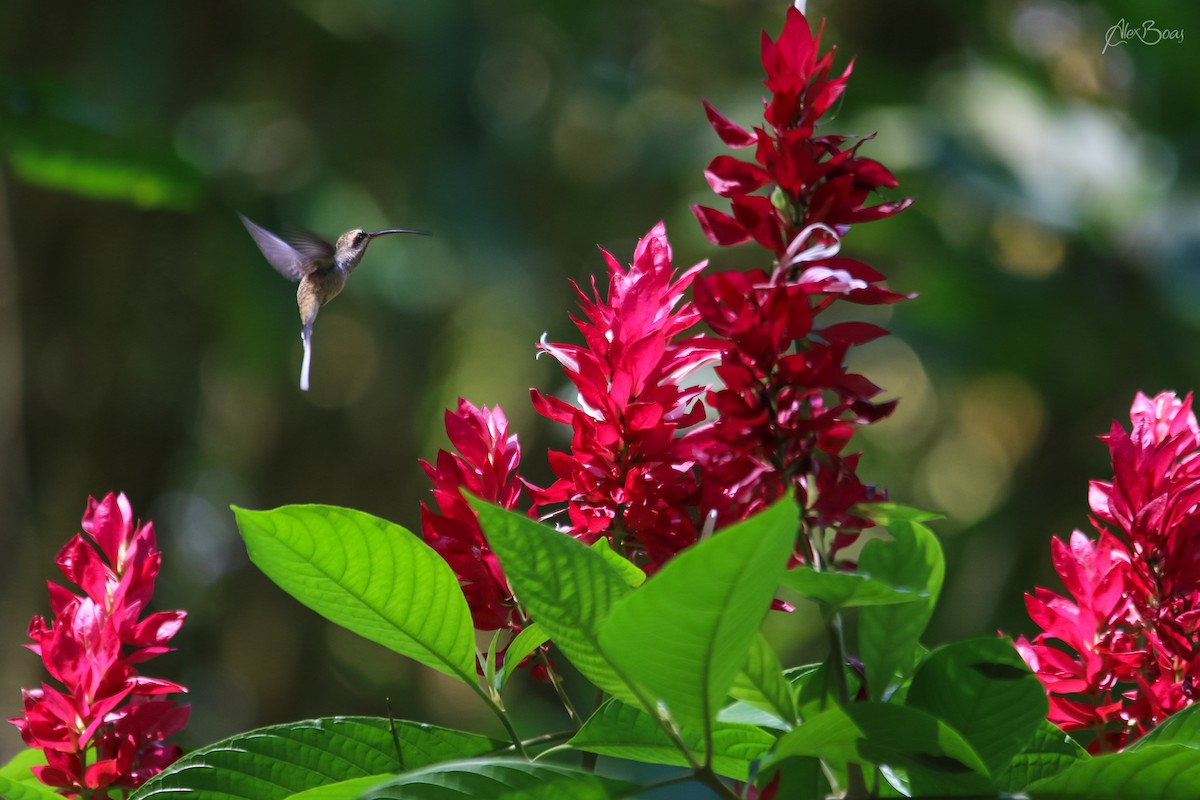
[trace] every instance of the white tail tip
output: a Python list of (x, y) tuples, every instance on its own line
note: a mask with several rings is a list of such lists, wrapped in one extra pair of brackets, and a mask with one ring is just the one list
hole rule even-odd
[(299, 388), (303, 391), (309, 391), (309, 379), (311, 360), (311, 340), (307, 337), (303, 337), (303, 346), (304, 350)]

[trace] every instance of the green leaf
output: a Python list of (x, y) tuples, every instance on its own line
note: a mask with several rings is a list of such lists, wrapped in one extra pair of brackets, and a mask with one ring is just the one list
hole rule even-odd
[(288, 796), (288, 800), (357, 800), (370, 789), (391, 781), (395, 776), (389, 773), (366, 776), (314, 787)]
[(941, 548), (935, 536), (923, 523), (914, 520), (926, 513), (900, 507), (874, 510), (882, 515), (886, 512), (892, 540), (873, 539), (864, 547), (859, 560), (859, 569), (892, 587), (905, 586), (925, 595), (924, 599), (903, 604), (866, 606), (859, 610), (859, 652), (863, 663), (871, 699), (882, 699), (911, 672), (910, 667), (919, 646), (919, 639), (929, 621), (944, 579), (945, 566)]
[(1124, 748), (1125, 752), (1133, 751), (1146, 747), (1168, 744), (1178, 744), (1200, 749), (1200, 705), (1193, 704), (1172, 715), (1144, 736)]
[(1200, 751), (1177, 743), (1078, 760), (1057, 774), (1035, 782), (1024, 790), (1032, 800), (1194, 800), (1200, 796)]
[[(785, 672), (785, 676), (792, 686), (796, 696), (799, 716), (800, 720), (807, 720), (819, 713), (837, 704), (834, 665), (834, 661), (831, 654), (823, 663), (791, 668)], [(856, 697), (861, 689), (861, 679), (857, 671), (843, 667), (849, 696)]]
[(861, 572), (855, 574), (845, 573), (819, 572), (806, 565), (802, 565), (788, 571), (784, 576), (783, 584), (805, 598), (818, 602), (829, 612), (849, 607), (908, 603), (927, 599), (928, 595), (924, 591), (907, 587), (892, 587)]
[(943, 514), (928, 511), (891, 502), (872, 502), (859, 505), (854, 508), (857, 513), (870, 519), (877, 524), (886, 527), (898, 522), (921, 523), (944, 518)]
[(489, 544), (498, 557), (515, 596), (578, 670), (596, 686), (613, 695), (637, 703), (637, 695), (614, 669), (600, 647), (597, 631), (616, 601), (631, 591), (621, 573), (599, 553), (568, 535), (536, 522), (522, 515), (482, 501), (470, 499)]
[(1015, 755), (1023, 750), (1046, 717), (1048, 705), (1044, 688), (1028, 668), (1010, 641), (994, 637), (965, 640), (941, 647), (929, 654), (914, 673), (905, 704), (927, 711), (948, 723), (970, 743), (993, 774), (1006, 769)]
[(363, 512), (324, 505), (297, 505), (262, 512), (233, 508), (252, 562), (285, 591), (327, 619), (377, 643), (474, 686), (477, 682), (473, 625), (470, 613), (454, 572), (438, 554), (405, 528)]
[(1003, 791), (1017, 792), (1036, 781), (1059, 773), (1075, 761), (1088, 758), (1086, 751), (1072, 738), (1051, 722), (1043, 719), (1024, 749), (1012, 760), (1007, 768), (996, 775), (994, 781), (997, 788)]
[[(690, 767), (688, 760), (654, 717), (637, 707), (611, 700), (601, 706), (568, 743), (574, 748), (607, 756), (646, 763)], [(735, 723), (717, 723), (713, 729), (713, 768), (718, 774), (744, 782), (748, 777), (751, 764), (765, 754), (776, 741), (772, 735), (754, 726)], [(696, 763), (704, 763), (704, 731), (692, 726), (680, 726), (679, 735)]]
[(778, 657), (768, 641), (760, 633), (752, 640), (746, 662), (736, 677), (730, 691), (730, 695), (765, 711), (790, 728), (798, 722), (798, 711), (792, 688), (785, 678)]
[(128, 202), (143, 208), (165, 207), (186, 210), (197, 206), (203, 191), (203, 180), (196, 170), (178, 158), (169, 145), (135, 141), (89, 126), (47, 115), (0, 120), (0, 129), (11, 123), (6, 136), (1, 134), (13, 174), (27, 183), (99, 200)]
[(530, 762), (514, 759), (486, 759), (442, 764), (402, 775), (387, 783), (370, 789), (360, 796), (364, 800), (475, 800), (479, 798), (493, 798), (497, 800), (607, 800), (631, 796), (642, 788), (633, 784), (604, 777), (577, 768), (546, 762)]
[(630, 588), (638, 588), (646, 581), (646, 574), (638, 566), (614, 551), (606, 537), (603, 536), (590, 546), (620, 573)]
[(29, 769), (34, 766), (46, 765), (46, 760), (42, 750), (29, 748), (19, 752), (0, 768), (0, 798), (7, 800), (61, 800), (61, 795), (38, 780)]
[(507, 682), (516, 669), (520, 662), (551, 638), (544, 627), (535, 622), (525, 628), (514, 638), (505, 652), (505, 661), (499, 678), (501, 690)]
[(191, 752), (146, 783), (134, 796), (138, 800), (173, 800), (184, 794), (191, 800), (281, 800), (302, 791), (347, 780), (426, 767), (433, 764), (480, 755), (500, 749), (505, 744), (478, 735), (413, 722), (396, 721), (394, 738), (391, 720), (367, 717), (330, 717), (268, 727), (238, 735)]
[(783, 573), (796, 536), (798, 512), (793, 500), (786, 498), (764, 512), (724, 530), (678, 554), (643, 586), (616, 605), (601, 627), (599, 638), (605, 652), (621, 670), (666, 705), (680, 726), (710, 726), (743, 664)]
[(967, 742), (944, 722), (921, 710), (898, 705), (868, 702), (852, 704), (846, 708), (835, 707), (822, 712), (779, 739), (771, 759), (772, 763), (796, 756), (819, 757), (840, 768), (849, 762), (883, 765), (906, 770), (913, 781), (922, 787), (920, 794), (932, 795), (986, 792), (990, 787), (985, 765)]

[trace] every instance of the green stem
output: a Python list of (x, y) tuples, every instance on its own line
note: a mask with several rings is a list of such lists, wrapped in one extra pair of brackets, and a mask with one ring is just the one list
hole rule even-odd
[[(848, 661), (845, 648), (843, 625), (840, 612), (835, 612), (826, 619), (831, 652), (831, 663), (834, 668), (834, 684), (839, 706), (846, 707), (850, 704), (849, 688), (845, 672)], [(871, 797), (861, 765), (852, 762), (847, 764), (847, 786), (844, 800)]]
[(563, 742), (570, 739), (575, 735), (575, 731), (560, 731), (540, 735), (527, 739), (522, 742), (527, 749), (538, 747), (544, 744)]
[(494, 697), (479, 684), (477, 680), (469, 683), (476, 692), (497, 717), (505, 729), (517, 753), (524, 759), (529, 760), (529, 756), (507, 713), (498, 697)]
[(553, 669), (545, 651), (538, 647), (537, 656), (542, 664), (556, 693), (573, 723), (575, 724), (577, 729), (582, 727), (583, 721), (577, 712), (573, 704), (563, 688), (561, 682)]
[(735, 792), (721, 780), (708, 766), (695, 772), (694, 776), (696, 780), (709, 788), (720, 797), (726, 800), (741, 800)]

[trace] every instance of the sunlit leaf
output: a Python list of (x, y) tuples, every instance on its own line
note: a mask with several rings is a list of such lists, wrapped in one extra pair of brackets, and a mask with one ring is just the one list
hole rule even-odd
[(992, 637), (966, 640), (946, 645), (931, 652), (915, 671), (906, 699), (907, 705), (925, 710), (948, 723), (968, 741), (994, 774), (1006, 769), (1013, 757), (1024, 749), (1046, 716), (1048, 708), (1045, 690), (1008, 640)]
[(831, 612), (845, 607), (898, 604), (918, 601), (928, 598), (924, 591), (903, 587), (894, 587), (861, 573), (846, 573), (818, 572), (805, 564), (787, 571), (783, 581), (784, 585), (806, 598), (819, 603)]
[(46, 764), (44, 753), (36, 749), (26, 749), (19, 752), (0, 768), (0, 798), (7, 800), (61, 800), (61, 796), (51, 788), (40, 782), (30, 770), (31, 767)]
[(233, 508), (252, 562), (279, 586), (309, 608), (333, 622), (390, 649), (473, 685), (476, 680), (474, 631), (470, 613), (454, 572), (436, 552), (405, 528), (356, 510), (320, 505), (296, 505), (263, 512)]
[(937, 795), (985, 792), (991, 788), (986, 767), (968, 743), (953, 729), (937, 718), (921, 710), (893, 704), (866, 702), (831, 708), (816, 715), (779, 739), (771, 761), (780, 761), (793, 756), (818, 757), (839, 766), (849, 763), (884, 765), (905, 770), (913, 780), (926, 788), (921, 794)]
[(1027, 787), (1024, 793), (1033, 800), (1194, 800), (1200, 796), (1200, 751), (1180, 744), (1169, 744), (1075, 761), (1059, 773), (1035, 782)]
[(600, 646), (598, 631), (616, 601), (631, 591), (622, 574), (601, 555), (568, 535), (531, 520), (525, 516), (479, 500), (471, 500), (489, 544), (499, 558), (513, 592), (533, 618), (550, 636), (553, 642), (588, 680), (608, 693), (631, 702), (638, 702), (636, 694), (613, 668)]
[(1055, 725), (1043, 719), (1022, 750), (1013, 758), (1007, 768), (995, 775), (995, 784), (999, 789), (1007, 791), (1019, 791), (1037, 780), (1057, 774), (1075, 761), (1089, 757), (1085, 750), (1072, 738)]
[(480, 798), (493, 798), (497, 800), (609, 800), (633, 795), (641, 788), (627, 782), (604, 777), (578, 768), (545, 762), (530, 762), (514, 759), (484, 759), (442, 764), (401, 775), (389, 782), (369, 789), (360, 796), (363, 800), (476, 800)]
[(1169, 744), (1177, 744), (1200, 749), (1200, 705), (1193, 704), (1173, 714), (1140, 739), (1125, 747), (1126, 752), (1133, 751), (1147, 747)]
[(735, 678), (730, 691), (731, 696), (764, 710), (789, 727), (798, 721), (798, 712), (792, 687), (785, 678), (777, 655), (766, 638), (759, 634), (751, 643), (746, 662)]
[(872, 699), (882, 699), (909, 671), (920, 644), (919, 639), (930, 619), (944, 579), (945, 565), (940, 545), (931, 530), (916, 520), (926, 513), (890, 505), (887, 527), (892, 540), (872, 539), (863, 549), (858, 564), (863, 572), (892, 587), (905, 586), (924, 596), (921, 600), (901, 604), (865, 606), (858, 611), (859, 629), (858, 633), (859, 653), (865, 670), (867, 686)]
[[(682, 766), (690, 766), (687, 758), (657, 720), (639, 708), (610, 699), (592, 716), (568, 744), (577, 749), (612, 757), (648, 763)], [(713, 769), (719, 774), (738, 780), (747, 780), (751, 763), (762, 757), (776, 740), (772, 735), (752, 725), (718, 722), (713, 729)], [(705, 746), (703, 730), (682, 725), (679, 729), (680, 738), (696, 763), (703, 763)]]
[(505, 653), (505, 659), (500, 678), (500, 687), (503, 688), (522, 660), (532, 653), (549, 639), (549, 634), (543, 626), (536, 622), (522, 629), (511, 643)]
[(499, 749), (503, 744), (474, 734), (406, 721), (392, 721), (366, 717), (332, 717), (268, 727), (244, 733), (191, 752), (144, 785), (135, 795), (138, 800), (178, 798), (184, 795), (195, 800), (281, 800), (297, 792), (342, 781), (424, 768), (430, 765), (480, 755)]
[(787, 497), (766, 511), (722, 531), (677, 555), (644, 585), (620, 602), (601, 626), (600, 639), (605, 651), (630, 677), (666, 704), (677, 723), (702, 728), (711, 723), (730, 689), (770, 605), (795, 540), (798, 514), (794, 501)]

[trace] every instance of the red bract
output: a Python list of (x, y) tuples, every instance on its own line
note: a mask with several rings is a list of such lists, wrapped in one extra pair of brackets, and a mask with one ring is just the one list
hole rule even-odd
[(165, 644), (176, 634), (186, 615), (182, 610), (144, 615), (161, 562), (152, 524), (136, 525), (127, 498), (110, 494), (99, 502), (90, 497), (82, 524), (85, 535), (75, 535), (60, 552), (56, 561), (67, 580), (84, 590), (81, 596), (51, 582), (49, 589), (53, 619), (34, 617), (29, 626), (30, 649), (41, 656), (48, 673), (64, 688), (43, 684), (40, 688), (24, 691), (24, 713), (11, 719), (28, 745), (46, 751), (47, 766), (32, 768), (39, 779), (70, 797), (108, 797), (114, 792), (123, 797), (178, 758), (182, 751), (164, 740), (185, 726), (190, 708), (160, 697), (187, 690), (173, 682), (140, 676), (133, 665), (170, 650)]
[(585, 319), (573, 319), (584, 337), (584, 345), (542, 343), (541, 350), (557, 359), (578, 392), (577, 406), (533, 390), (534, 408), (547, 418), (571, 426), (573, 433), (570, 453), (551, 453), (550, 464), (558, 480), (535, 497), (538, 507), (566, 504), (569, 532), (590, 543), (603, 533), (611, 537), (615, 546), (652, 570), (696, 539), (696, 522), (689, 507), (697, 486), (692, 457), (676, 435), (703, 419), (704, 413), (697, 400), (704, 387), (681, 385), (688, 375), (715, 355), (707, 340), (682, 335), (698, 320), (696, 310), (681, 297), (704, 264), (697, 264), (676, 278), (664, 226), (660, 222), (638, 243), (628, 271), (608, 252), (603, 253), (610, 272), (607, 295), (603, 297), (593, 281), (593, 300), (576, 287)]
[(445, 412), (446, 431), (458, 454), (440, 450), (434, 466), (422, 460), (421, 465), (434, 485), (433, 492), (438, 512), (421, 503), (422, 529), (425, 541), (446, 560), (456, 573), (472, 614), (475, 627), (480, 630), (520, 629), (512, 613), (516, 605), (498, 560), (486, 542), (476, 514), (464, 498), (464, 491), (509, 509), (517, 507), (522, 486), (516, 471), (520, 460), (518, 437), (509, 435), (507, 419), (500, 408), (478, 408), (460, 397), (457, 410)]
[(865, 138), (850, 143), (848, 136), (813, 136), (818, 121), (842, 94), (853, 64), (837, 77), (830, 77), (835, 50), (819, 55), (820, 32), (813, 37), (803, 13), (790, 7), (782, 33), (776, 42), (763, 34), (762, 59), (767, 75), (765, 84), (772, 93), (764, 114), (765, 125), (748, 132), (705, 103), (709, 121), (722, 140), (732, 148), (754, 147), (754, 163), (723, 155), (713, 159), (705, 173), (713, 191), (729, 200), (731, 214), (699, 205), (692, 208), (710, 241), (725, 247), (753, 240), (782, 258), (809, 226), (820, 223), (844, 233), (846, 226), (892, 216), (912, 204), (910, 199), (865, 206), (873, 192), (898, 186), (895, 177), (880, 163), (856, 154)]
[(872, 324), (845, 322), (816, 329), (816, 317), (832, 297), (866, 293), (875, 301), (893, 301), (902, 298), (850, 275), (826, 268), (807, 270), (797, 282), (773, 283), (763, 271), (719, 273), (700, 280), (695, 288), (696, 307), (705, 321), (725, 343), (717, 373), (724, 386), (707, 394), (707, 402), (717, 413), (716, 420), (687, 437), (702, 470), (702, 507), (716, 512), (721, 526), (760, 510), (790, 490), (803, 506), (808, 527), (837, 528), (840, 537), (831, 543), (827, 556), (848, 543), (867, 522), (850, 511), (855, 504), (876, 498), (874, 492), (856, 478), (857, 456), (841, 455), (855, 428), (889, 415), (895, 402), (875, 403), (870, 399), (881, 390), (861, 376), (847, 372), (843, 363), (848, 348), (887, 333)]
[(1115, 421), (1109, 434), (1101, 438), (1110, 448), (1114, 476), (1111, 482), (1092, 481), (1088, 495), (1099, 539), (1095, 543), (1076, 530), (1069, 550), (1056, 538), (1052, 543), (1053, 565), (1075, 602), (1040, 587), (1026, 601), (1031, 617), (1043, 630), (1031, 641), (1019, 637), (1017, 647), (1050, 693), (1050, 719), (1065, 730), (1090, 729), (1096, 733), (1092, 751), (1117, 750), (1195, 700), (1200, 679), (1200, 641), (1196, 625), (1200, 612), (1200, 539), (1200, 429), (1191, 410), (1192, 395), (1181, 401), (1169, 391), (1150, 399), (1139, 392), (1131, 409), (1131, 430), (1127, 432)]

